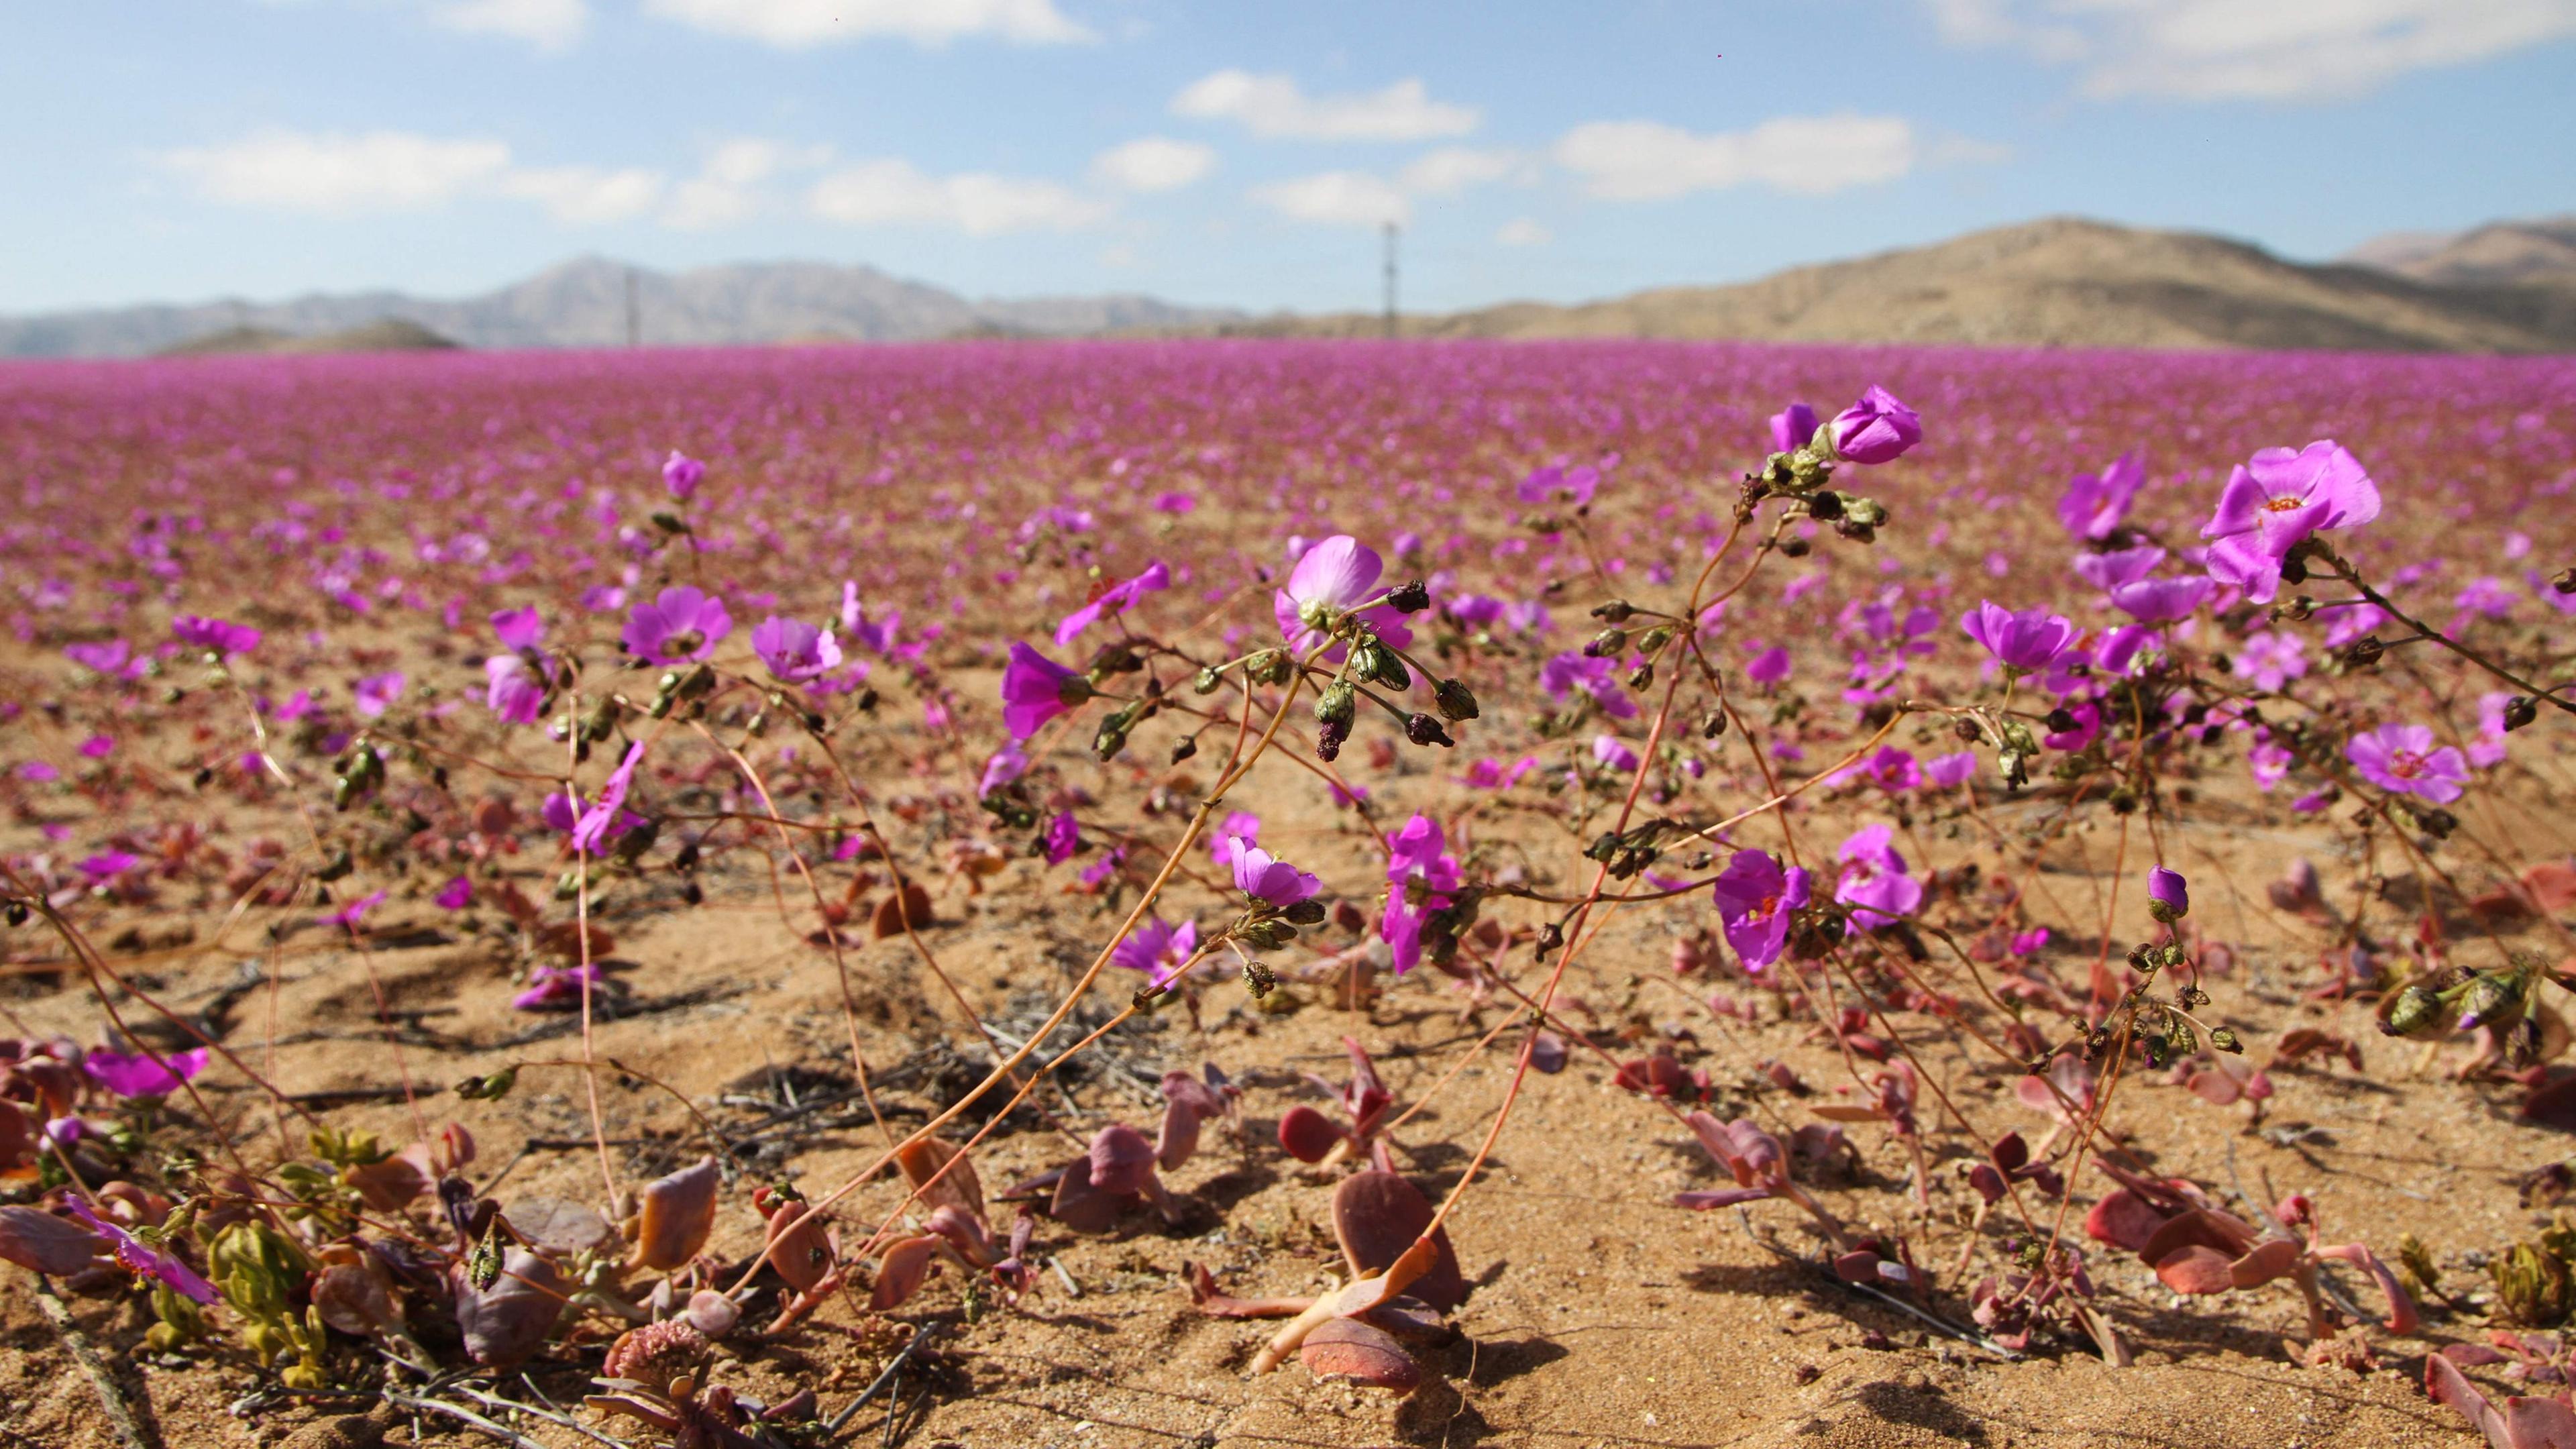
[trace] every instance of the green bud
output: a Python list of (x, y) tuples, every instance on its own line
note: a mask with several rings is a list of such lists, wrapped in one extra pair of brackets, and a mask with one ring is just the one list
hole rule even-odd
[(1343, 726), (1346, 730), (1354, 720), (1356, 693), (1354, 687), (1346, 681), (1336, 681), (1325, 687), (1314, 708), (1314, 716), (1319, 724)]
[(1435, 707), (1444, 718), (1452, 722), (1471, 720), (1479, 718), (1479, 706), (1473, 692), (1463, 683), (1454, 679), (1438, 681), (1434, 690)]
[(1215, 669), (1202, 666), (1194, 675), (1192, 685), (1193, 693), (1202, 696), (1213, 693), (1220, 687), (1221, 677)]
[(2421, 985), (2410, 985), (2399, 992), (2386, 1019), (2382, 1023), (2383, 1033), (2394, 1036), (2414, 1036), (2439, 1025), (2445, 1011), (2444, 1003), (2438, 994)]

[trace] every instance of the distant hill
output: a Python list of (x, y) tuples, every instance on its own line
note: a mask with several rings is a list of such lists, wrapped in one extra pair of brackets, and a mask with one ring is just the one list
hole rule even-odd
[(2576, 215), (2534, 220), (2497, 222), (2454, 233), (2394, 233), (2371, 240), (2349, 254), (2346, 260), (2427, 282), (2449, 284), (2576, 283)]
[(231, 327), (159, 349), (155, 355), (174, 356), (292, 353), (350, 353), (457, 349), (458, 344), (416, 323), (396, 318), (381, 318), (376, 321), (340, 331), (300, 336), (269, 328)]
[[(676, 273), (634, 269), (642, 339), (652, 345), (724, 345), (806, 341), (905, 341), (969, 335), (1063, 336), (1210, 326), (1242, 314), (1180, 306), (1136, 295), (974, 300), (862, 266), (791, 262), (721, 266)], [(409, 323), (456, 344), (477, 349), (616, 346), (626, 341), (627, 265), (596, 257), (575, 260), (493, 293), (457, 300), (422, 299), (395, 292), (313, 295), (276, 303), (221, 302), (195, 306), (157, 305), (0, 319), (0, 357), (139, 356), (226, 334), (275, 333), (293, 339), (343, 336), (388, 320)]]
[[(1403, 320), (1406, 336), (1495, 338), (1618, 337), (1982, 345), (2509, 352), (2576, 351), (2576, 287), (2537, 283), (2456, 285), (2422, 282), (2367, 266), (2290, 263), (2253, 245), (2204, 234), (2133, 229), (2079, 218), (2054, 218), (1852, 260), (1802, 267), (1736, 286), (1663, 288), (1581, 305), (1517, 303)], [(1234, 335), (1367, 336), (1383, 326), (1374, 313), (1264, 318), (1214, 329)]]
[[(2078, 218), (2053, 218), (1851, 260), (1804, 266), (1740, 285), (1668, 287), (1581, 304), (1518, 302), (1404, 320), (1404, 334), (1419, 337), (1625, 337), (1979, 345), (2576, 353), (2576, 220), (2500, 223), (2460, 234), (2386, 237), (2341, 263), (2290, 262), (2247, 243), (2199, 233), (2136, 229)], [(978, 300), (860, 266), (792, 262), (712, 267), (673, 274), (634, 269), (643, 340), (656, 346), (1086, 336), (1378, 336), (1377, 314), (1251, 316), (1241, 311), (1185, 307), (1138, 295)], [(0, 320), (0, 356), (133, 356), (168, 350), (304, 350), (437, 345), (364, 330), (398, 323), (469, 348), (600, 347), (625, 341), (627, 266), (586, 257), (481, 297), (432, 301), (390, 292), (310, 296), (280, 303), (139, 307)]]

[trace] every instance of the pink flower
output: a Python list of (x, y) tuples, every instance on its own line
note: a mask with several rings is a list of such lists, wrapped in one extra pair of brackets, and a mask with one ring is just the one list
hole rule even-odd
[(87, 1052), (82, 1059), (83, 1072), (120, 1098), (165, 1097), (201, 1073), (210, 1059), (209, 1048), (200, 1047), (162, 1055), (158, 1061), (143, 1053), (131, 1054), (102, 1049)]
[(387, 891), (378, 890), (353, 901), (339, 910), (319, 918), (317, 924), (343, 926), (354, 933), (362, 927), (365, 915), (387, 898)]
[(1073, 857), (1082, 843), (1078, 823), (1070, 811), (1063, 811), (1051, 818), (1044, 833), (1045, 858), (1050, 865), (1060, 864)]
[(1788, 679), (1792, 671), (1791, 657), (1784, 647), (1775, 645), (1757, 650), (1745, 667), (1745, 677), (1755, 683), (1768, 686), (1778, 684)]
[(505, 724), (534, 724), (540, 716), (549, 691), (525, 658), (513, 652), (488, 656), (483, 664), (487, 674), (487, 707)]
[(706, 470), (705, 464), (673, 449), (662, 467), (662, 476), (667, 490), (673, 498), (685, 502), (692, 498), (703, 480)]
[(989, 796), (1002, 787), (1020, 778), (1029, 767), (1029, 760), (1018, 744), (1014, 742), (1003, 747), (988, 758), (980, 779), (977, 792), (979, 797)]
[(2214, 587), (2213, 580), (2205, 576), (2147, 579), (2121, 584), (2108, 590), (2113, 605), (2144, 623), (2168, 623), (2188, 617), (2200, 607)]
[(181, 615), (172, 620), (173, 635), (183, 644), (222, 656), (247, 653), (259, 644), (263, 636), (258, 629), (209, 616)]
[(101, 1218), (76, 1194), (66, 1199), (67, 1208), (94, 1232), (108, 1239), (119, 1265), (138, 1276), (152, 1279), (201, 1304), (212, 1305), (220, 1298), (215, 1289), (173, 1253), (146, 1243), (121, 1226)]
[(1860, 768), (1874, 784), (1883, 790), (1893, 793), (1918, 789), (1923, 782), (1923, 771), (1912, 753), (1894, 745), (1887, 745), (1863, 762)]
[(2076, 729), (2052, 732), (2043, 737), (2043, 743), (2050, 749), (2070, 753), (2083, 750), (2100, 735), (2101, 711), (2092, 700), (2080, 700), (2064, 706), (2076, 722)]
[[(1329, 637), (1326, 629), (1331, 620), (1375, 596), (1384, 564), (1378, 554), (1346, 534), (1329, 537), (1306, 551), (1293, 570), (1286, 586), (1275, 593), (1274, 613), (1284, 639), (1301, 656), (1323, 645)], [(1410, 644), (1411, 634), (1400, 613), (1383, 605), (1365, 610), (1361, 615), (1384, 641), (1400, 649)], [(1338, 660), (1343, 650), (1338, 646), (1325, 657)]]
[(489, 616), (489, 622), (505, 648), (516, 651), (534, 648), (544, 639), (545, 625), (541, 614), (534, 606), (496, 611)]
[(571, 830), (571, 842), (577, 850), (596, 855), (607, 841), (644, 821), (623, 808), (636, 769), (644, 752), (644, 742), (633, 741), (621, 761), (606, 780), (597, 799), (582, 811)]
[(1760, 849), (1738, 851), (1712, 886), (1726, 937), (1748, 973), (1758, 974), (1782, 955), (1791, 913), (1806, 906), (1811, 898), (1810, 873), (1799, 867), (1782, 868), (1775, 858)]
[(2106, 591), (2146, 578), (2166, 556), (2166, 550), (2158, 546), (2147, 545), (2110, 552), (2078, 554), (2073, 565), (2076, 573), (2094, 586)]
[(1113, 963), (1125, 968), (1149, 973), (1149, 985), (1160, 986), (1172, 980), (1193, 954), (1197, 941), (1195, 921), (1186, 921), (1176, 926), (1153, 917), (1149, 918), (1111, 953)]
[(2330, 440), (2322, 440), (2296, 452), (2283, 448), (2262, 449), (2233, 471), (2202, 537), (2214, 540), (2239, 539), (2276, 562), (2313, 532), (2365, 524), (2377, 518), (2381, 505), (2380, 493), (2355, 456)]
[(362, 718), (380, 718), (397, 699), (408, 681), (403, 673), (394, 671), (364, 677), (357, 681), (352, 690), (353, 710)]
[(691, 586), (676, 586), (662, 591), (655, 600), (634, 605), (620, 638), (631, 655), (651, 665), (704, 660), (712, 655), (718, 643), (729, 634), (733, 623), (721, 600)]
[(540, 965), (532, 974), (530, 987), (515, 995), (512, 1001), (512, 1008), (525, 1011), (565, 1009), (579, 1004), (585, 985), (595, 990), (605, 984), (605, 975), (596, 962), (583, 965), (564, 966)]
[(1803, 402), (1793, 402), (1783, 411), (1770, 417), (1769, 428), (1773, 452), (1792, 452), (1811, 443), (1819, 426), (1819, 418), (1813, 409)]
[(1892, 827), (1883, 823), (1866, 827), (1846, 839), (1837, 854), (1843, 865), (1835, 899), (1852, 907), (1849, 930), (1853, 933), (1885, 926), (1919, 908), (1923, 893), (1921, 884), (1906, 874), (1906, 862), (1892, 847)]
[(434, 895), (433, 902), (445, 910), (460, 910), (471, 904), (474, 897), (473, 885), (468, 877), (459, 876), (452, 879)]
[(751, 646), (772, 675), (783, 683), (798, 684), (810, 682), (842, 663), (842, 650), (831, 632), (800, 621), (772, 616), (753, 628)]
[(1584, 507), (1592, 500), (1600, 480), (1600, 471), (1591, 465), (1577, 465), (1570, 468), (1560, 463), (1545, 465), (1534, 469), (1517, 485), (1516, 496), (1521, 503), (1538, 503), (1561, 500), (1577, 508)]
[(1832, 420), (1832, 439), (1837, 455), (1848, 461), (1869, 466), (1895, 460), (1922, 439), (1920, 416), (1879, 385), (1871, 385), (1860, 399)]
[(2439, 804), (2459, 799), (2469, 775), (2467, 762), (2457, 748), (2446, 746), (2435, 748), (2435, 735), (2429, 726), (2410, 724), (2384, 724), (2369, 732), (2357, 735), (2347, 742), (2346, 755), (2363, 777), (2386, 790), (2413, 795)]
[(2069, 621), (2040, 607), (2016, 612), (2007, 610), (1989, 600), (1962, 616), (1962, 630), (2009, 669), (2028, 671), (2045, 668), (2074, 640), (2076, 632)]
[(1972, 779), (1977, 770), (1978, 756), (1972, 751), (1961, 751), (1951, 754), (1937, 757), (1925, 763), (1925, 774), (1932, 785), (1945, 789), (1954, 789)]
[(1240, 837), (1232, 839), (1227, 859), (1235, 884), (1251, 898), (1278, 909), (1314, 897), (1320, 889), (1319, 877), (1304, 873)]
[(1006, 726), (1015, 742), (1025, 741), (1042, 726), (1090, 697), (1091, 691), (1083, 675), (1044, 657), (1023, 642), (1013, 641), (1001, 688)]
[(1390, 946), (1395, 974), (1404, 974), (1420, 961), (1422, 928), (1427, 917), (1454, 904), (1450, 894), (1464, 886), (1456, 859), (1444, 852), (1444, 835), (1437, 821), (1418, 813), (1387, 839), (1392, 851), (1388, 874), (1390, 886), (1381, 924), (1381, 936)]
[(2298, 635), (2276, 630), (2266, 630), (2248, 636), (2233, 656), (2232, 671), (2236, 677), (2249, 680), (2264, 691), (2279, 691), (2289, 680), (2303, 677), (2307, 671), (2304, 655), (2304, 644)]
[(2145, 478), (2142, 459), (2135, 451), (2125, 453), (2099, 475), (2081, 474), (2072, 477), (2058, 506), (2058, 515), (2067, 530), (2078, 537), (2094, 540), (2106, 539), (2118, 530)]
[(1156, 560), (1136, 576), (1113, 584), (1059, 622), (1054, 638), (1059, 648), (1070, 645), (1074, 638), (1103, 616), (1120, 614), (1142, 594), (1167, 589), (1170, 582), (1168, 567)]
[(1600, 763), (1612, 771), (1620, 773), (1633, 773), (1639, 766), (1639, 757), (1615, 736), (1604, 733), (1596, 736), (1591, 748), (1592, 756)]

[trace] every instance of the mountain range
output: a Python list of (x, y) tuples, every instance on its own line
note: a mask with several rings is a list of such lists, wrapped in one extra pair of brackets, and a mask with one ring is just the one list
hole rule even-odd
[[(1401, 319), (1405, 335), (1420, 337), (1622, 337), (1986, 345), (2576, 353), (2576, 217), (2493, 223), (2454, 234), (2404, 233), (2376, 238), (2335, 263), (2295, 263), (2248, 243), (2201, 233), (2139, 229), (2079, 218), (2052, 218), (1850, 260), (1800, 267), (1740, 285), (1669, 287), (1580, 304), (1520, 302)], [(145, 306), (0, 319), (0, 357), (100, 357), (172, 352), (363, 350), (448, 345), (482, 348), (607, 347), (627, 341), (629, 284), (647, 345), (714, 345), (1060, 336), (1378, 336), (1378, 314), (1266, 315), (1174, 304), (1141, 295), (978, 300), (864, 267), (811, 262), (751, 263), (665, 273), (589, 256), (480, 297), (433, 301), (390, 291), (308, 296), (283, 302)]]

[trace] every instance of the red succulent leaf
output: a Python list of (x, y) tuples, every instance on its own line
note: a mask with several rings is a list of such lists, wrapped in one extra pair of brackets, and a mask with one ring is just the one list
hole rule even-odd
[(918, 1200), (927, 1208), (954, 1205), (977, 1218), (989, 1220), (983, 1190), (971, 1159), (960, 1161), (962, 1149), (941, 1138), (934, 1136), (905, 1144), (897, 1150), (897, 1162), (909, 1185), (919, 1190)]
[(1097, 1190), (1120, 1195), (1142, 1193), (1153, 1179), (1157, 1157), (1155, 1146), (1132, 1127), (1114, 1123), (1100, 1129), (1091, 1140), (1088, 1155), (1091, 1185)]
[(1318, 1110), (1301, 1104), (1290, 1108), (1279, 1121), (1278, 1138), (1283, 1149), (1298, 1160), (1309, 1163), (1320, 1162), (1345, 1135)]
[[(1409, 1180), (1393, 1172), (1371, 1169), (1345, 1178), (1335, 1189), (1332, 1206), (1334, 1234), (1353, 1276), (1365, 1276), (1386, 1271), (1430, 1226), (1436, 1214), (1431, 1203)], [(1434, 1257), (1430, 1269), (1410, 1285), (1407, 1292), (1443, 1313), (1460, 1305), (1469, 1291), (1444, 1226), (1432, 1234)]]
[(1056, 1181), (1054, 1195), (1048, 1210), (1050, 1215), (1073, 1231), (1081, 1233), (1102, 1233), (1113, 1227), (1132, 1196), (1102, 1192), (1092, 1182), (1090, 1158), (1077, 1158), (1065, 1167)]
[(2236, 1286), (2230, 1256), (2208, 1246), (2196, 1243), (2183, 1246), (2156, 1260), (2154, 1266), (2157, 1277), (2176, 1292), (2186, 1294), (2213, 1294), (2227, 1291)]
[(1348, 1318), (1336, 1318), (1317, 1326), (1305, 1339), (1299, 1351), (1300, 1361), (1318, 1378), (1343, 1378), (1368, 1387), (1389, 1389), (1399, 1393), (1409, 1392), (1422, 1382), (1422, 1370), (1393, 1337), (1373, 1325)]
[(2169, 1215), (2129, 1188), (2120, 1187), (2096, 1202), (2085, 1218), (2085, 1228), (2088, 1235), (2097, 1241), (2134, 1251), (2142, 1248), (2169, 1219)]
[(870, 1312), (882, 1313), (897, 1307), (919, 1290), (935, 1264), (935, 1254), (943, 1240), (932, 1234), (899, 1240), (887, 1249), (881, 1261), (869, 1301)]
[(37, 1273), (61, 1276), (77, 1273), (90, 1266), (92, 1258), (107, 1245), (101, 1238), (84, 1226), (28, 1206), (0, 1206), (0, 1257)]

